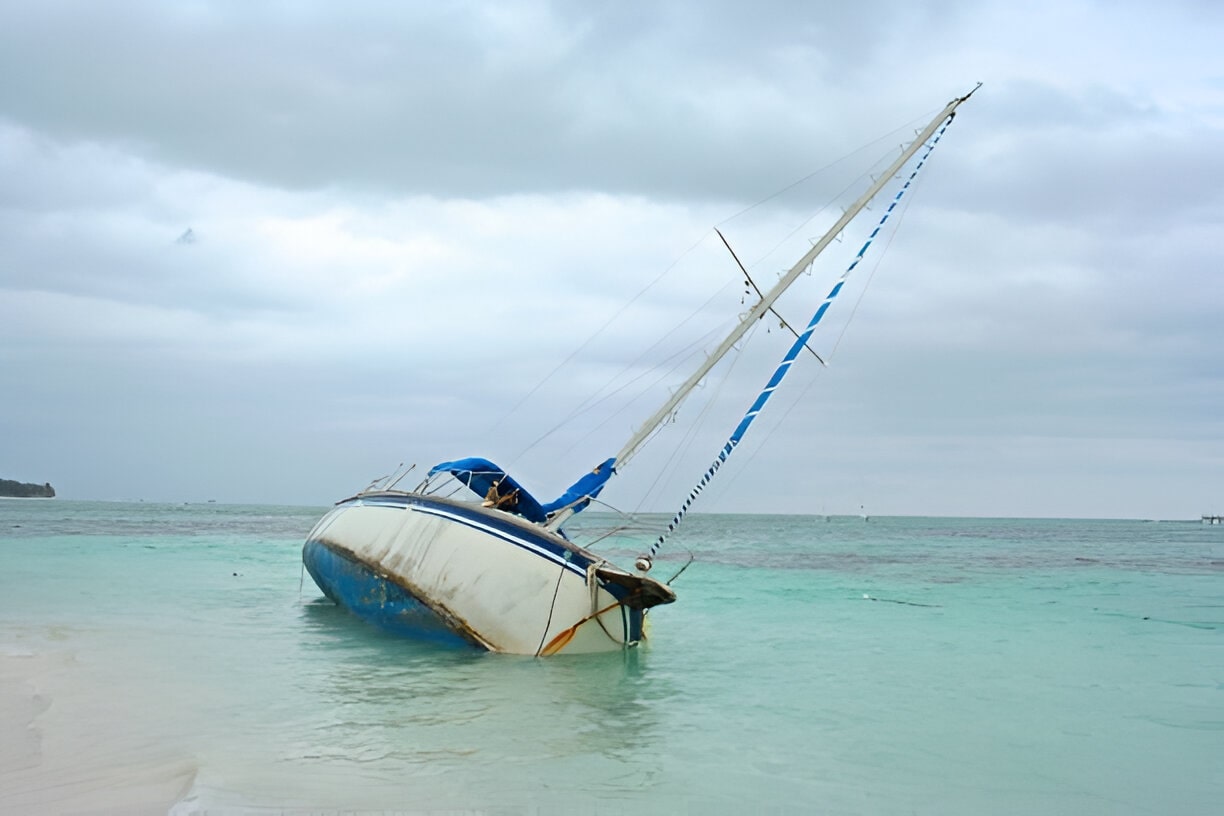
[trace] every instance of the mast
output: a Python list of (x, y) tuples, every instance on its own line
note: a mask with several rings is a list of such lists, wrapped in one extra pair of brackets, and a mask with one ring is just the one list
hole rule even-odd
[(711, 464), (691, 491), (665, 531), (660, 534), (647, 555), (640, 557), (636, 563), (639, 570), (648, 571), (659, 548), (682, 520), (697, 497), (710, 482), (742, 440), (745, 434), (785, 378), (833, 301), (841, 291), (848, 277), (855, 269), (931, 155), (953, 118), (948, 117), (927, 145), (926, 150), (881, 217), (879, 222), (849, 265), (835, 283), (824, 300), (813, 315), (804, 331), (796, 334), (796, 339)]
[(902, 152), (894, 162), (843, 214), (837, 221), (758, 302), (739, 322), (717, 348), (670, 397), (630, 438), (615, 458), (615, 467), (623, 466), (636, 453), (655, 430), (662, 425), (685, 398), (739, 341), (754, 323), (772, 309), (774, 303), (814, 261), (834, 239), (903, 167), (946, 120), (953, 116), (957, 107), (976, 91), (976, 87), (966, 95), (952, 100), (942, 109)]

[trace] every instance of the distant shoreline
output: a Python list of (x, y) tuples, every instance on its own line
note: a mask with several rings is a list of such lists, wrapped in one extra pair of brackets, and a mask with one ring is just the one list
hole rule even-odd
[[(1198, 525), (1207, 524), (1201, 520), (1201, 515), (1156, 517), (1124, 516), (1055, 516), (884, 514), (872, 514), (866, 523), (858, 513), (829, 513), (694, 511), (689, 514), (689, 518), (702, 517), (709, 518), (743, 516), (763, 518), (814, 518), (842, 524), (891, 524), (919, 520), (935, 522), (954, 520), (979, 523), (1021, 521), (1062, 522), (1091, 522)], [(66, 497), (58, 495), (54, 497), (59, 503), (75, 505), (93, 504), (126, 505), (149, 508), (211, 508), (217, 511), (229, 508), (268, 508), (325, 513), (333, 506), (331, 502), (304, 503), (260, 502), (216, 500), (141, 499), (137, 498), (94, 498)], [(620, 517), (619, 513), (609, 510), (592, 509), (583, 513), (577, 524), (583, 519), (600, 520)], [(660, 520), (664, 527), (674, 514), (661, 510), (637, 512), (635, 516), (648, 520)], [(0, 496), (0, 498), (37, 498), (27, 497)], [(1224, 524), (1210, 525), (1219, 530)]]
[(56, 492), (49, 482), (43, 484), (25, 483), (7, 479), (0, 479), (0, 497), (9, 498), (52, 498), (56, 496)]

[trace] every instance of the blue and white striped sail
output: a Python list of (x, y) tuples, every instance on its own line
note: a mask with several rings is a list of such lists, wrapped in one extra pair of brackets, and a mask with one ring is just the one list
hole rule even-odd
[(827, 295), (805, 329), (798, 334), (769, 379), (731, 435), (701, 479), (688, 495), (667, 528), (651, 546), (649, 555), (643, 564), (648, 565), (659, 549), (684, 518), (690, 507), (734, 450), (787, 375), (812, 336), (815, 329), (841, 291), (871, 245), (913, 183), (930, 154), (951, 123), (952, 116), (948, 115), (913, 170), (868, 237)]
[(903, 168), (919, 151), (954, 115), (956, 108), (972, 95), (972, 91), (963, 97), (954, 99), (946, 105), (902, 152), (892, 164), (843, 214), (835, 223), (760, 299), (705, 361), (641, 427), (627, 442), (615, 458), (615, 467), (623, 466), (641, 447), (657, 428), (663, 425), (687, 396), (743, 337), (756, 321), (772, 310), (775, 302), (798, 278), (857, 215)]
[(638, 560), (638, 569), (648, 570), (661, 545), (683, 519), (689, 508), (722, 466), (789, 371), (848, 278), (895, 209), (956, 114), (956, 109), (983, 84), (979, 83), (972, 91), (947, 103), (900, 155), (814, 245), (777, 282), (743, 318), (722, 343), (633, 436), (616, 457), (616, 467), (624, 465), (674, 412), (684, 399), (747, 333), (749, 328), (774, 307), (774, 303), (815, 260), (835, 238), (926, 145), (927, 149), (869, 237), (803, 330), (799, 333), (765, 386), (700, 480), (692, 490), (667, 529), (651, 547), (649, 554)]

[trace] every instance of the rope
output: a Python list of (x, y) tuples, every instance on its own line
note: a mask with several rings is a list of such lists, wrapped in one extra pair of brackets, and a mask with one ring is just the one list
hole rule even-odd
[[(556, 583), (545, 627), (541, 639), (540, 644), (535, 654), (536, 658), (540, 656), (545, 647), (545, 639), (550, 628), (560, 584), (566, 570), (564, 563), (559, 572), (558, 579)], [(566, 554), (565, 561), (568, 562), (570, 553), (567, 549)]]
[(695, 560), (695, 555), (690, 549), (689, 554), (689, 560), (665, 582), (670, 586)]
[(831, 304), (841, 291), (848, 277), (855, 269), (924, 165), (954, 117), (950, 116), (939, 130), (865, 242), (844, 272), (840, 276), (803, 331), (796, 339), (758, 396), (698, 483), (692, 490), (665, 530), (652, 545), (646, 558), (647, 568), (661, 546), (682, 521), (688, 510), (728, 458), (787, 374)]

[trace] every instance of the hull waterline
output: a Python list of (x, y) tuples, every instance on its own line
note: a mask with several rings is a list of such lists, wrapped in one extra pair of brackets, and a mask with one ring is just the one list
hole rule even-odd
[(361, 495), (338, 505), (313, 528), (303, 548), (304, 565), (327, 597), (370, 623), (391, 633), (435, 642), (517, 654), (539, 655), (612, 651), (636, 645), (642, 640), (645, 609), (676, 598), (669, 588), (651, 578), (623, 571), (555, 534), (513, 515), (465, 503), (410, 493), (387, 492)]

